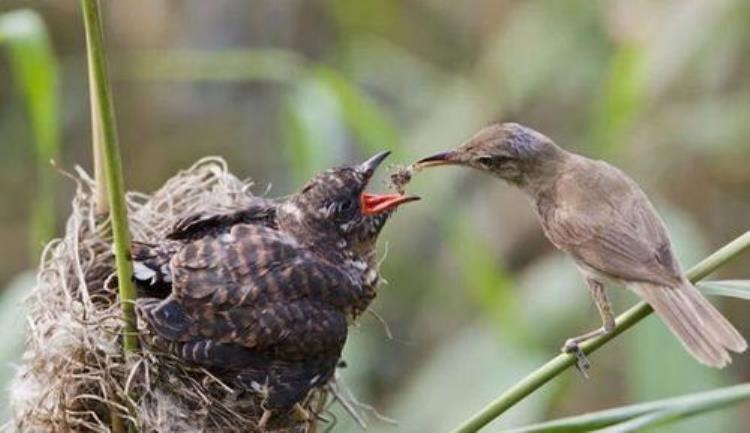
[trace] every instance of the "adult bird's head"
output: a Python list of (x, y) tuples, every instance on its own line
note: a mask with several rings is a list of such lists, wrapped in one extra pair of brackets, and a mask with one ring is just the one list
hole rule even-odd
[(483, 128), (467, 141), (454, 150), (441, 152), (419, 160), (415, 165), (419, 168), (447, 165), (459, 165), (474, 168), (494, 175), (515, 185), (523, 187), (556, 174), (557, 164), (566, 155), (565, 151), (559, 148), (551, 139), (532, 129), (515, 123), (495, 123)]
[(376, 194), (365, 191), (376, 170), (391, 152), (381, 152), (360, 164), (329, 169), (315, 176), (287, 201), (280, 209), (279, 219), (282, 227), (314, 242), (323, 243), (335, 242), (336, 248), (352, 251), (372, 249), (383, 226), (391, 214), (402, 204), (418, 200), (419, 197), (400, 194)]

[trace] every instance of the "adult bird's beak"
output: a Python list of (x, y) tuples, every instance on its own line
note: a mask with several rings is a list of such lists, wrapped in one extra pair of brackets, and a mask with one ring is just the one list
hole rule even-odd
[(359, 170), (368, 175), (371, 176), (379, 166), (391, 153), (390, 151), (384, 151), (377, 154), (365, 161), (359, 165)]
[(461, 161), (459, 157), (459, 153), (454, 150), (452, 151), (446, 151), (435, 154), (417, 161), (416, 166), (419, 168), (443, 165), (450, 165), (461, 164)]
[(368, 215), (376, 215), (388, 211), (406, 203), (420, 200), (420, 197), (416, 196), (409, 196), (395, 193), (387, 194), (382, 194), (362, 193), (361, 198), (361, 209), (363, 214)]

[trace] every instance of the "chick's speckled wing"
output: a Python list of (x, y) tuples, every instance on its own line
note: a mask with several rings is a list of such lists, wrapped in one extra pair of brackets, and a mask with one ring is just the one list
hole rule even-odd
[(581, 159), (577, 163), (586, 167), (574, 168), (560, 177), (553, 192), (557, 197), (557, 206), (545, 206), (543, 201), (539, 203), (539, 212), (546, 235), (557, 247), (571, 254), (576, 261), (615, 278), (633, 281), (643, 281), (673, 287), (679, 285), (682, 278), (680, 267), (671, 247), (671, 243), (663, 223), (646, 196), (637, 184), (619, 170), (603, 162)]
[(288, 357), (303, 356), (339, 349), (346, 337), (346, 306), (351, 304), (360, 289), (344, 272), (298, 245), (295, 240), (283, 233), (260, 226), (240, 224), (233, 226), (229, 232), (213, 237), (206, 237), (188, 244), (172, 258), (173, 291), (172, 297), (184, 313), (183, 321), (188, 324), (176, 340), (185, 341), (206, 337), (217, 343), (231, 343), (258, 350), (272, 349), (281, 352)]
[(277, 203), (261, 197), (253, 197), (249, 205), (241, 209), (219, 213), (197, 212), (177, 221), (170, 233), (166, 235), (167, 239), (188, 241), (199, 239), (208, 235), (216, 236), (229, 231), (234, 224), (256, 224), (276, 229), (276, 215)]

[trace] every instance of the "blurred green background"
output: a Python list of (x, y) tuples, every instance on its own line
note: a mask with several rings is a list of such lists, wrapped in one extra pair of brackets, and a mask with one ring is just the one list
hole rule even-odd
[[(518, 121), (544, 132), (566, 148), (615, 163), (639, 181), (665, 217), (685, 268), (747, 229), (750, 214), (750, 3), (742, 0), (690, 1), (551, 1), (339, 0), (217, 1), (133, 0), (105, 2), (105, 26), (127, 188), (152, 192), (177, 170), (208, 154), (225, 156), (235, 174), (255, 179), (257, 193), (288, 194), (319, 169), (356, 161), (381, 149), (393, 149), (392, 162), (404, 163), (462, 141), (483, 125), (497, 119)], [(382, 272), (389, 283), (383, 286), (373, 308), (388, 322), (393, 339), (378, 321), (367, 315), (353, 329), (344, 355), (350, 366), (341, 373), (357, 397), (400, 423), (396, 427), (371, 416), (371, 432), (433, 432), (451, 428), (557, 352), (564, 339), (600, 325), (598, 315), (571, 261), (550, 247), (523, 197), (494, 179), (455, 168), (422, 173), (409, 187), (424, 200), (394, 216), (381, 237), (381, 249), (389, 253)], [(44, 22), (29, 16), (0, 24), (0, 284), (1, 329), (20, 329), (24, 319), (17, 301), (33, 283), (33, 272), (43, 241), (62, 231), (74, 185), (46, 163), (51, 159), (67, 170), (78, 164), (91, 170), (90, 127), (83, 27), (78, 1), (2, 1), (0, 13), (31, 6)], [(572, 370), (509, 412), (488, 430), (750, 380), (748, 355), (737, 356), (730, 369), (718, 372), (697, 365), (656, 318), (651, 317), (592, 357), (594, 368), (588, 381)], [(742, 405), (657, 430), (673, 432), (742, 432), (750, 419), (750, 406)], [(745, 335), (750, 335), (750, 317), (741, 301), (714, 299)], [(0, 382), (12, 374), (20, 343), (17, 337), (0, 349)], [(746, 255), (720, 271), (722, 277), (747, 278), (750, 258)], [(619, 312), (636, 300), (622, 290), (611, 291)], [(350, 418), (338, 410), (337, 433), (356, 429)]]

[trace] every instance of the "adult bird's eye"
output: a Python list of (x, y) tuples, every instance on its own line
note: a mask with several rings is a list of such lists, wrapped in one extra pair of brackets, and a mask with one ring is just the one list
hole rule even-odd
[(481, 165), (488, 166), (488, 167), (493, 165), (493, 159), (490, 157), (485, 157), (487, 156), (483, 157), (479, 157), (478, 160), (478, 161)]
[(476, 159), (482, 165), (489, 168), (494, 168), (499, 167), (505, 164), (511, 160), (511, 158), (507, 156), (483, 156)]

